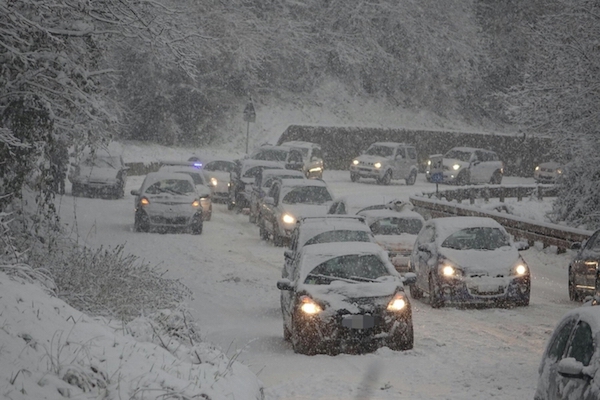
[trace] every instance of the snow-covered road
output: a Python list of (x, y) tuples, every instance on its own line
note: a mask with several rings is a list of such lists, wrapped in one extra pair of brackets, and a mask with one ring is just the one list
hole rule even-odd
[[(531, 306), (525, 308), (469, 310), (450, 308), (433, 310), (426, 301), (412, 301), (415, 335), (414, 350), (396, 353), (386, 348), (365, 355), (307, 356), (294, 354), (289, 343), (283, 341), (278, 289), (275, 285), (283, 262), (283, 250), (260, 240), (257, 227), (249, 222), (247, 216), (229, 211), (221, 204), (213, 204), (213, 219), (205, 223), (203, 235), (137, 233), (133, 231), (133, 198), (128, 192), (141, 184), (142, 177), (129, 177), (125, 198), (120, 200), (73, 198), (68, 194), (59, 199), (61, 217), (74, 236), (94, 246), (113, 246), (126, 243), (125, 249), (165, 271), (168, 277), (181, 279), (195, 294), (190, 306), (206, 340), (221, 346), (228, 355), (248, 365), (266, 385), (267, 398), (276, 399), (531, 399), (535, 389), (538, 363), (545, 343), (560, 316), (578, 304), (569, 301), (566, 288), (569, 254), (558, 255), (532, 248), (522, 253), (533, 273)], [(325, 178), (335, 195), (371, 192), (391, 193), (406, 201), (411, 194), (435, 189), (420, 175), (414, 187), (395, 181), (389, 186), (380, 186), (370, 182), (351, 183), (348, 171), (326, 171)], [(531, 183), (527, 179), (505, 178), (505, 183)]]

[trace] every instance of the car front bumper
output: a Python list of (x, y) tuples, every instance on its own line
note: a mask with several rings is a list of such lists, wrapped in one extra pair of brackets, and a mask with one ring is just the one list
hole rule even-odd
[(379, 179), (383, 177), (385, 171), (381, 168), (374, 168), (376, 167), (360, 164), (358, 165), (354, 165), (350, 166), (350, 173), (359, 175), (362, 178), (372, 178)]
[(530, 293), (530, 276), (526, 275), (521, 277), (505, 278), (493, 278), (487, 277), (483, 278), (453, 279), (438, 278), (440, 293), (440, 297), (446, 304), (459, 303), (500, 305), (529, 302)]

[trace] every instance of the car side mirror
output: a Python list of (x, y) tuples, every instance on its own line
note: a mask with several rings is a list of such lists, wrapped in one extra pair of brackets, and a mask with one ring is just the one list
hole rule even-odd
[(404, 285), (411, 285), (415, 284), (417, 280), (417, 276), (416, 274), (411, 272), (406, 272), (408, 273), (405, 273), (402, 279)]
[(291, 281), (288, 279), (282, 279), (277, 281), (277, 287), (279, 290), (292, 291), (293, 289), (293, 287)]
[(140, 195), (140, 191), (138, 190), (131, 190), (131, 195), (138, 196)]
[(580, 250), (582, 247), (582, 243), (580, 242), (574, 242), (571, 246), (570, 248), (573, 250)]
[(284, 250), (284, 257), (286, 261), (291, 261), (293, 259), (294, 253), (292, 250), (286, 249), (288, 250)]
[(580, 362), (571, 357), (569, 357), (561, 360), (558, 364), (557, 368), (557, 372), (562, 376), (568, 378), (572, 378), (581, 379), (585, 377), (584, 371), (584, 365)]
[(426, 244), (422, 244), (418, 245), (418, 250), (424, 252), (431, 253), (431, 251), (430, 247)]
[(519, 242), (515, 242), (514, 244), (517, 250), (520, 251), (529, 249), (530, 246), (529, 246), (528, 242), (524, 241), (517, 241)]
[(264, 204), (269, 205), (275, 205), (275, 199), (272, 197), (265, 196), (263, 200)]

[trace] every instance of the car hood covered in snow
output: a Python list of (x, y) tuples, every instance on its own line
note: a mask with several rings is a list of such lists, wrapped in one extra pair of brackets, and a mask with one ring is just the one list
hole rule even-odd
[(479, 274), (492, 276), (505, 275), (510, 274), (512, 268), (519, 259), (518, 251), (512, 246), (505, 246), (494, 250), (458, 250), (446, 248), (440, 248), (440, 255), (461, 268), (467, 274)]

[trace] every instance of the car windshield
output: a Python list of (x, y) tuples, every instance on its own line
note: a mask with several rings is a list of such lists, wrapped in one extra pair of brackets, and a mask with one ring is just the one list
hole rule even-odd
[(380, 156), (383, 157), (389, 157), (393, 155), (394, 149), (393, 147), (374, 145), (369, 147), (365, 153), (365, 154), (370, 155)]
[(444, 156), (445, 158), (454, 159), (467, 162), (471, 159), (472, 152), (459, 150), (449, 150)]
[(301, 186), (293, 189), (284, 196), (281, 203), (288, 204), (321, 204), (333, 200), (331, 195), (325, 186)]
[(324, 232), (317, 235), (308, 240), (303, 246), (317, 244), (339, 242), (371, 242), (371, 234), (365, 231), (345, 230), (331, 230), (333, 231)]
[(270, 188), (272, 185), (274, 181), (281, 179), (301, 179), (305, 178), (303, 176), (293, 175), (281, 175), (277, 176), (274, 176), (269, 178), (265, 180), (262, 186), (266, 188)]
[(330, 259), (314, 268), (308, 275), (304, 283), (316, 285), (325, 285), (329, 284), (333, 281), (340, 280), (354, 283), (361, 282), (369, 282), (390, 274), (386, 266), (378, 256), (373, 254), (362, 255), (352, 254), (348, 254)]
[(118, 169), (120, 165), (120, 161), (119, 157), (101, 156), (90, 156), (83, 161), (83, 164), (87, 166), (99, 168), (109, 168)]
[(250, 168), (244, 172), (243, 177), (248, 178), (256, 178), (261, 171), (261, 170), (265, 168), (264, 166), (256, 166)]
[(279, 149), (263, 149), (254, 154), (252, 158), (257, 160), (278, 161), (286, 161), (288, 151)]
[(447, 237), (443, 242), (441, 247), (462, 250), (494, 250), (501, 247), (510, 246), (509, 236), (499, 229), (490, 227), (475, 227), (460, 230)]
[(149, 194), (153, 194), (168, 193), (181, 195), (193, 193), (194, 189), (193, 185), (188, 180), (170, 179), (163, 179), (151, 185), (144, 191)]
[(231, 162), (227, 161), (213, 161), (208, 163), (204, 166), (204, 170), (209, 171), (218, 171), (231, 172), (234, 168), (235, 164)]
[(405, 218), (391, 217), (378, 220), (370, 226), (372, 232), (376, 235), (399, 235), (405, 233), (415, 235), (417, 235), (421, 229), (423, 224), (421, 220), (416, 218)]
[(172, 171), (178, 173), (183, 173), (190, 176), (193, 180), (195, 185), (204, 185), (205, 183), (203, 177), (201, 173), (197, 173), (189, 171)]

